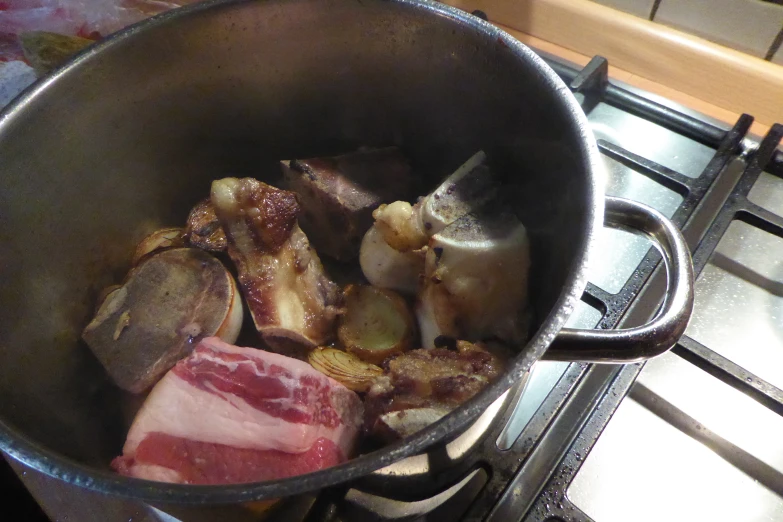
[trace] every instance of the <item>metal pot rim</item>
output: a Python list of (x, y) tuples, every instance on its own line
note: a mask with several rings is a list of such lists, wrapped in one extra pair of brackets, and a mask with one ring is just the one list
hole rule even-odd
[[(420, 453), (430, 446), (466, 429), (475, 418), (498, 398), (541, 357), (563, 327), (586, 286), (588, 261), (604, 216), (603, 168), (595, 140), (583, 111), (567, 87), (552, 69), (530, 49), (505, 32), (481, 19), (449, 6), (428, 0), (385, 0), (447, 19), (470, 28), (502, 43), (519, 59), (533, 65), (570, 116), (573, 132), (577, 132), (581, 146), (578, 152), (588, 174), (585, 197), (588, 203), (582, 249), (575, 258), (571, 272), (556, 303), (537, 331), (504, 374), (471, 400), (439, 421), (409, 438), (371, 453), (360, 456), (337, 466), (306, 475), (266, 482), (213, 486), (169, 484), (125, 477), (111, 472), (95, 469), (58, 454), (27, 438), (19, 431), (0, 419), (0, 447), (5, 453), (36, 470), (69, 483), (103, 493), (133, 498), (152, 503), (203, 504), (224, 504), (285, 497), (342, 483), (369, 473), (406, 457)], [(210, 0), (160, 14), (124, 29), (89, 48), (57, 71), (33, 85), (0, 113), (0, 127), (7, 124), (34, 98), (45, 93), (48, 86), (103, 51), (137, 34), (197, 13), (221, 6), (252, 2), (257, 0)]]

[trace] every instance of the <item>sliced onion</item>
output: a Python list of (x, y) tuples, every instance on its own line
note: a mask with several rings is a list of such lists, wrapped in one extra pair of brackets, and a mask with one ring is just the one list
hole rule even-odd
[(145, 257), (154, 252), (171, 248), (182, 247), (185, 243), (183, 235), (183, 229), (179, 228), (165, 228), (156, 231), (145, 237), (138, 245), (134, 253), (132, 260), (132, 265), (135, 266)]
[(365, 392), (370, 388), (375, 379), (383, 374), (383, 370), (377, 366), (363, 361), (354, 355), (334, 348), (318, 347), (309, 354), (308, 361), (312, 367), (354, 391)]
[(392, 355), (403, 352), (411, 348), (416, 334), (415, 321), (404, 299), (399, 295), (391, 290), (362, 285), (348, 285), (344, 291), (345, 312), (340, 318), (340, 324), (338, 328), (338, 338), (347, 351), (370, 363), (379, 364)]

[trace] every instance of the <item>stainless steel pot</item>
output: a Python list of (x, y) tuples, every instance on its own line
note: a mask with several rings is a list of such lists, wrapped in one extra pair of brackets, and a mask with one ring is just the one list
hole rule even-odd
[[(683, 332), (693, 305), (693, 276), (688, 251), (678, 231), (660, 213), (631, 202), (607, 197), (606, 221), (635, 227), (649, 234), (662, 249), (669, 273), (669, 294), (660, 314), (650, 325), (626, 331), (575, 331), (562, 328), (584, 288), (589, 250), (604, 219), (603, 173), (598, 152), (584, 114), (563, 83), (535, 54), (514, 39), (477, 18), (439, 4), (404, 0), (214, 0), (168, 13), (128, 29), (96, 45), (28, 91), (0, 114), (0, 210), (3, 220), (0, 301), (0, 446), (7, 454), (54, 477), (96, 490), (155, 502), (220, 503), (282, 497), (355, 479), (458, 436), (540, 358), (602, 362), (635, 362), (667, 350)], [(209, 180), (227, 175), (274, 176), (278, 159), (341, 152), (363, 144), (400, 146), (432, 184), (476, 150), (483, 148), (506, 178), (504, 192), (511, 194), (532, 241), (531, 301), (536, 314), (535, 332), (501, 377), (478, 396), (436, 424), (405, 441), (317, 473), (273, 482), (222, 486), (169, 485), (121, 477), (110, 471), (108, 461), (120, 452), (127, 423), (119, 406), (124, 400), (79, 338), (99, 288), (119, 280), (127, 268), (133, 244), (154, 227), (182, 223), (190, 206), (208, 192)]]

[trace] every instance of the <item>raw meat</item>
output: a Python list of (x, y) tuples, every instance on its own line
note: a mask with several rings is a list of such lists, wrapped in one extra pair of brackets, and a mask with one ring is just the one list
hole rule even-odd
[(256, 349), (231, 346), (214, 337), (200, 342), (189, 357), (179, 362), (155, 387), (137, 415), (127, 437), (123, 452), (112, 464), (120, 473), (140, 478), (179, 483), (210, 484), (269, 480), (310, 472), (340, 463), (351, 455), (362, 421), (363, 409), (361, 401), (355, 393), (301, 361)]
[(251, 178), (226, 178), (212, 183), (211, 201), (228, 239), (228, 254), (236, 265), (241, 286), (256, 327), (266, 343), (276, 351), (303, 359), (310, 350), (329, 341), (333, 337), (335, 318), (341, 310), (342, 297), (339, 287), (326, 276), (317, 253), (311, 248), (308, 239), (296, 223), (300, 208), (293, 193), (276, 188)]
[[(24, 55), (22, 47), (16, 35), (0, 31), (0, 63), (22, 61), (24, 60)], [(0, 17), (3, 17), (3, 12), (0, 8)], [(2, 76), (0, 76), (0, 83), (2, 80)]]
[(274, 450), (261, 451), (195, 441), (154, 432), (142, 441), (136, 451), (135, 464), (130, 464), (123, 457), (116, 461), (117, 470), (122, 474), (159, 481), (193, 484), (222, 484), (264, 481), (304, 474), (339, 464), (342, 460), (340, 450), (329, 439), (319, 438), (310, 450), (300, 454), (295, 454)]
[(319, 252), (339, 260), (351, 260), (358, 256), (360, 244), (363, 236), (373, 223), (372, 212), (378, 205), (405, 197), (410, 189), (411, 179), (411, 169), (406, 159), (396, 147), (363, 151), (334, 157), (304, 159), (281, 163), (287, 188), (296, 192), (303, 209), (300, 219), (300, 225), (313, 242)]

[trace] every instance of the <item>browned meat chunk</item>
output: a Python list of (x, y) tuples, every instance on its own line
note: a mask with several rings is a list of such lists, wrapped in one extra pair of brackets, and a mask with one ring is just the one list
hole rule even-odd
[[(489, 351), (482, 345), (458, 340), (455, 350), (443, 348), (413, 350), (388, 360), (384, 365), (386, 369), (384, 376), (379, 378), (367, 394), (365, 405), (365, 427), (368, 432), (388, 438), (388, 413), (406, 410), (426, 410), (430, 413), (436, 412), (442, 414), (451, 410), (473, 397), (504, 370), (504, 358)], [(416, 413), (411, 419), (420, 425), (423, 416)], [(397, 427), (395, 431), (407, 433), (402, 427)], [(438, 415), (428, 415), (437, 421)]]
[(242, 322), (243, 312), (239, 292), (232, 277), (220, 261), (203, 251), (195, 248), (174, 248), (157, 253), (147, 258), (130, 272), (124, 284), (110, 292), (103, 300), (95, 316), (82, 333), (82, 337), (119, 387), (134, 393), (144, 392), (156, 382), (179, 360), (188, 355), (197, 341), (204, 337), (217, 336), (229, 342), (236, 341)]
[(227, 239), (210, 199), (205, 199), (197, 204), (191, 211), (188, 217), (185, 232), (187, 238), (190, 244), (205, 250), (214, 252), (223, 251), (227, 248)]
[(317, 254), (310, 246), (307, 238), (297, 224), (297, 217), (300, 211), (295, 195), (250, 178), (226, 178), (212, 183), (211, 201), (228, 239), (228, 253), (236, 266), (241, 287), (256, 327), (267, 344), (273, 349), (294, 357), (304, 358), (309, 350), (330, 340), (334, 333), (335, 319), (340, 310), (342, 296), (339, 287), (327, 277)]
[(351, 260), (357, 256), (362, 238), (373, 222), (372, 211), (381, 204), (404, 198), (409, 191), (411, 181), (410, 166), (397, 148), (386, 148), (376, 150), (362, 151), (329, 158), (314, 158), (281, 163), (287, 188), (297, 193), (303, 209), (299, 219), (302, 228), (312, 240), (317, 251), (339, 260)]

